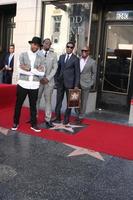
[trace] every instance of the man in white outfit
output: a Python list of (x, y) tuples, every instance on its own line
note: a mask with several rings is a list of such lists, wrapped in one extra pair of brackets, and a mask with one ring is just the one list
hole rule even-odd
[(21, 110), (23, 103), (27, 95), (28, 95), (29, 99), (30, 111), (30, 120), (31, 126), (30, 128), (36, 132), (40, 132), (41, 130), (38, 128), (37, 123), (36, 113), (37, 114), (36, 108), (36, 104), (38, 95), (38, 91), (40, 83), (40, 79), (44, 77), (45, 71), (44, 62), (43, 58), (39, 55), (39, 51), (41, 44), (41, 38), (37, 37), (33, 37), (31, 42), (30, 40), (29, 43), (31, 46), (30, 45), (30, 50), (27, 52), (22, 53), (19, 58), (20, 65), (19, 66), (19, 79), (17, 85), (17, 96), (15, 109), (14, 114), (14, 120), (13, 118), (14, 123), (12, 129), (13, 131), (18, 129)]

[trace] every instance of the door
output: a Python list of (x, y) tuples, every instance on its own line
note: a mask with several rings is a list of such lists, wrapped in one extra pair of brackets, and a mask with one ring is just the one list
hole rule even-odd
[(133, 40), (133, 25), (127, 24), (128, 23), (118, 24), (110, 24), (106, 24), (106, 25), (104, 37), (104, 41), (105, 47), (103, 51), (103, 55), (101, 59), (100, 68), (99, 84), (98, 93), (97, 107), (100, 109), (108, 110), (113, 111), (124, 113), (128, 113), (129, 111), (130, 101), (133, 87), (131, 87), (132, 79), (131, 72), (132, 72)]
[(8, 50), (9, 46), (9, 45), (13, 43), (13, 36), (15, 25), (14, 18), (16, 15), (16, 4), (11, 4), (7, 5), (0, 5), (0, 48), (1, 46), (3, 50)]

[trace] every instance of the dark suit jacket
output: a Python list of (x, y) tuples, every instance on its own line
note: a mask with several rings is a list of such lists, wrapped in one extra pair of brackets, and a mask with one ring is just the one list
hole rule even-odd
[[(10, 63), (10, 67), (13, 69), (11, 70), (13, 73), (14, 60), (14, 55)], [(8, 62), (10, 54), (8, 53), (5, 58), (5, 65), (8, 65)]]
[(55, 78), (57, 85), (57, 86), (63, 82), (66, 88), (68, 89), (72, 88), (77, 87), (79, 86), (80, 78), (80, 71), (79, 58), (77, 58), (77, 56), (73, 54), (71, 56), (67, 63), (65, 63), (65, 58), (66, 54), (64, 54), (60, 56), (58, 63), (58, 67), (57, 72)]
[[(10, 66), (9, 66), (12, 70), (7, 70), (5, 69), (3, 73), (3, 83), (8, 83), (8, 84), (12, 83), (13, 67), (14, 65), (14, 57), (13, 55), (11, 62), (10, 61)], [(10, 54), (8, 52), (5, 57), (4, 63), (4, 67), (6, 65), (8, 65), (9, 58)]]
[(5, 60), (6, 53), (4, 52), (0, 52), (0, 70), (4, 68), (5, 64), (4, 62)]

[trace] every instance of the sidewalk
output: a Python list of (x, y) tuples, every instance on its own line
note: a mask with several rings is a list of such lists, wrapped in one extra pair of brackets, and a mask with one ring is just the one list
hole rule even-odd
[(10, 132), (6, 135), (0, 134), (0, 142), (1, 140), (0, 150), (0, 200), (131, 200), (133, 196), (132, 186), (133, 180), (133, 161), (130, 161), (103, 154), (98, 155), (96, 159), (95, 152), (86, 153), (84, 149), (79, 149), (76, 151), (75, 147), (68, 145), (46, 140), (41, 138), (22, 134), (17, 132), (16, 133)]

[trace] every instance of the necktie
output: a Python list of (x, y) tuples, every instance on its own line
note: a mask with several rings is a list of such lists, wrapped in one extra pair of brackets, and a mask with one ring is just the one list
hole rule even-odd
[(69, 54), (67, 54), (67, 59), (66, 57), (65, 63), (67, 63), (69, 59)]
[(47, 56), (47, 52), (46, 50), (44, 57), (46, 58)]

